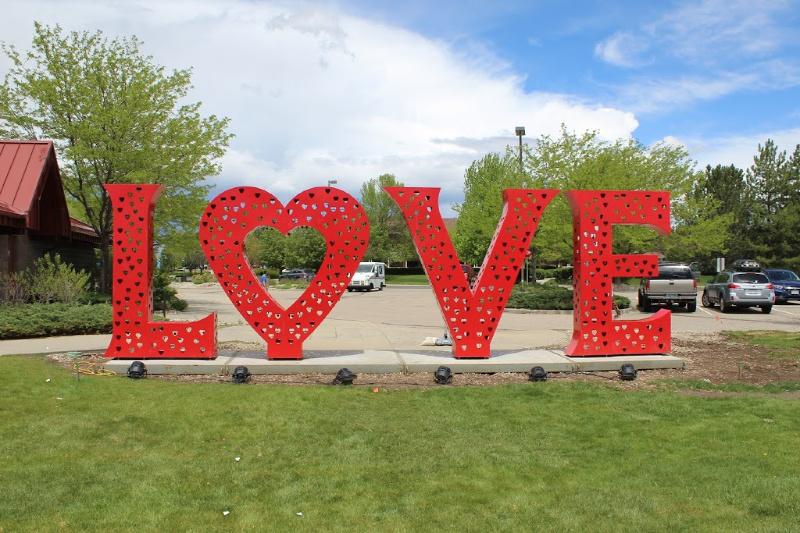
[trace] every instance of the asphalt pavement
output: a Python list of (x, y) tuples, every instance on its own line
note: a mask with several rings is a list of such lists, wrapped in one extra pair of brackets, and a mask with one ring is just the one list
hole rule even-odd
[[(306, 350), (378, 350), (417, 351), (425, 337), (440, 337), (444, 331), (444, 323), (434, 296), (429, 286), (389, 286), (383, 291), (345, 293), (327, 318), (303, 345)], [(693, 314), (673, 307), (672, 320), (673, 337), (732, 330), (771, 330), (800, 331), (800, 304), (775, 305), (769, 316), (756, 309), (745, 309), (723, 314), (718, 308), (706, 309), (699, 305)], [(525, 350), (545, 348), (561, 349), (567, 345), (572, 331), (572, 312), (520, 312), (506, 311), (492, 343), (493, 350)], [(245, 323), (218, 284), (194, 285), (190, 283), (177, 283), (178, 295), (189, 302), (187, 312), (169, 314), (170, 320), (194, 320), (212, 312), (217, 312), (217, 335), (220, 342), (235, 341), (263, 344), (259, 336)], [(109, 343), (110, 335), (84, 335), (65, 337), (0, 341), (0, 355), (27, 353), (103, 350)], [(272, 294), (283, 305), (288, 305), (298, 297), (300, 290), (273, 290)], [(632, 309), (625, 312), (620, 319), (631, 320), (646, 318), (651, 314)], [(635, 303), (636, 293), (617, 292), (630, 298)], [(447, 353), (450, 349), (430, 347)]]

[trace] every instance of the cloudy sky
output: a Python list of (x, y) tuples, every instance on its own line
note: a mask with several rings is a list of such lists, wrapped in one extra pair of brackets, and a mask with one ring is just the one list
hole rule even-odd
[[(194, 67), (192, 98), (203, 102), (205, 112), (230, 117), (235, 138), (224, 161), (224, 172), (214, 179), (217, 191), (241, 183), (261, 186), (286, 199), (303, 188), (337, 178), (339, 186), (355, 194), (363, 181), (384, 172), (394, 173), (408, 185), (443, 186), (443, 208), (462, 197), (463, 172), (472, 160), (515, 143), (514, 126), (525, 125), (529, 137), (558, 131), (561, 123), (576, 131), (594, 129), (607, 139), (634, 137), (647, 145), (663, 140), (685, 144), (697, 163), (750, 165), (757, 144), (770, 136), (786, 149), (800, 142), (800, 1), (717, 0), (661, 2), (461, 1), (378, 1), (274, 2), (253, 0), (3, 1), (0, 19), (0, 39), (23, 49), (30, 45), (34, 20), (60, 24), (68, 30), (101, 30), (110, 36), (135, 34), (144, 41), (144, 48), (158, 62), (172, 68)], [(9, 64), (0, 58), (0, 76)]]

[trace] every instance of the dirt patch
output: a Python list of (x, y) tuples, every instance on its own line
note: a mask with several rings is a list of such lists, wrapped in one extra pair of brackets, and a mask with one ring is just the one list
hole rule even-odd
[[(738, 383), (756, 385), (790, 381), (800, 381), (800, 360), (782, 359), (771, 357), (769, 349), (740, 343), (713, 334), (684, 336), (673, 339), (673, 355), (683, 358), (687, 361), (685, 370), (656, 370), (640, 371), (636, 380), (628, 382), (620, 381), (616, 372), (551, 373), (549, 379), (555, 381), (586, 381), (601, 382), (626, 390), (653, 388), (657, 382), (667, 379), (684, 380), (702, 380), (712, 384)], [(397, 389), (437, 387), (430, 372), (405, 374), (358, 374), (354, 387)], [(98, 375), (107, 373), (102, 366), (105, 359), (99, 354), (82, 354), (70, 353), (49, 355), (48, 358), (76, 372)], [(452, 386), (488, 386), (526, 382), (528, 378), (525, 373), (506, 373), (484, 374), (469, 373), (453, 375)], [(250, 383), (259, 384), (314, 385), (331, 383), (333, 376), (326, 374), (295, 374), (291, 375), (256, 375), (251, 377)], [(231, 382), (228, 376), (208, 375), (150, 376), (150, 378), (168, 381), (197, 382)], [(220, 349), (231, 350), (254, 349), (249, 343), (225, 343), (220, 345)], [(707, 393), (718, 396), (722, 394), (712, 391), (688, 391), (687, 393), (702, 395)], [(800, 394), (789, 393), (789, 398), (800, 398)], [(740, 393), (723, 393), (735, 395)]]

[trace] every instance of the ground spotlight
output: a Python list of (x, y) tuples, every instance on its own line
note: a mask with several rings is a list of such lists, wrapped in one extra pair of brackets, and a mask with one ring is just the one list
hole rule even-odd
[(633, 364), (627, 363), (621, 366), (619, 372), (620, 378), (621, 380), (630, 381), (635, 380), (637, 376), (637, 371)]
[(534, 366), (529, 373), (529, 381), (537, 382), (546, 381), (548, 377), (548, 374), (543, 367), (539, 366)]
[(332, 383), (335, 385), (352, 385), (354, 380), (357, 378), (357, 374), (353, 373), (347, 368), (341, 368), (337, 373)]
[(143, 378), (147, 375), (147, 370), (143, 362), (139, 361), (133, 361), (129, 367), (126, 375), (130, 378), (137, 379)]
[(441, 366), (435, 371), (434, 376), (435, 382), (442, 385), (446, 384), (450, 384), (452, 381), (452, 373), (450, 368), (445, 366)]
[(250, 378), (251, 374), (246, 366), (237, 366), (234, 370), (232, 374), (232, 382), (239, 384), (243, 384), (247, 382)]

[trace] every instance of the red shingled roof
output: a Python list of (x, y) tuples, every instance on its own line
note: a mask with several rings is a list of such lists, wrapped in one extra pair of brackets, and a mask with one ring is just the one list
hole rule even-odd
[(66, 236), (74, 232), (97, 239), (97, 234), (90, 226), (69, 217), (55, 152), (52, 141), (0, 141), (0, 225), (10, 225), (48, 234)]

